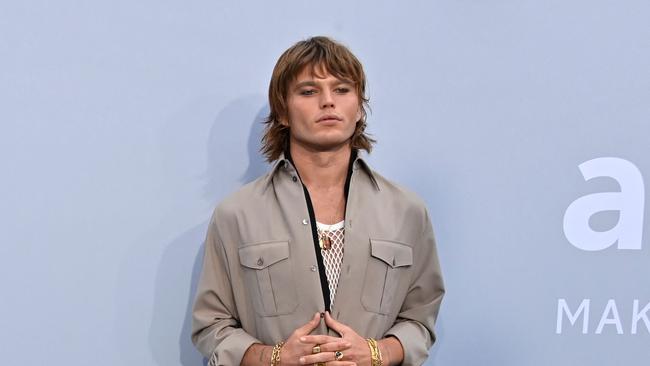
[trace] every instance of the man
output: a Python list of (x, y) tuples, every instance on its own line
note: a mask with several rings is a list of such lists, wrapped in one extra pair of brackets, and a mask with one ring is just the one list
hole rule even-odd
[(426, 360), (429, 348), (435, 339), (433, 329), (444, 291), (431, 225), (425, 206), (418, 198), (372, 171), (360, 156), (359, 150), (370, 152), (374, 141), (365, 134), (366, 116), (365, 74), (359, 61), (345, 46), (325, 37), (315, 37), (296, 43), (282, 55), (275, 66), (269, 88), (270, 113), (267, 119), (262, 151), (274, 166), (268, 174), (241, 188), (217, 207), (208, 228), (203, 267), (193, 311), (193, 342), (209, 360), (209, 365), (399, 365), (420, 365)]

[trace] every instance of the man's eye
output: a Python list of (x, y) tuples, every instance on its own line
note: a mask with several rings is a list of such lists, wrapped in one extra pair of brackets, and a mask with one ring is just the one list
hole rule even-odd
[(316, 92), (316, 90), (314, 89), (307, 89), (299, 91), (300, 95), (306, 95), (306, 96), (315, 94)]
[(350, 90), (349, 88), (345, 87), (338, 87), (340, 88), (336, 88), (335, 91), (336, 92), (340, 94), (344, 94), (349, 92)]

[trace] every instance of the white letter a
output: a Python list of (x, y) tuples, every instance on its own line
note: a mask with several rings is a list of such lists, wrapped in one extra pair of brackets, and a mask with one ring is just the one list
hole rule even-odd
[[(644, 204), (644, 187), (643, 178), (637, 167), (627, 160), (611, 157), (605, 157), (586, 161), (578, 167), (586, 181), (596, 177), (609, 177), (614, 179), (620, 184), (621, 192), (608, 192), (591, 194), (579, 198), (570, 204), (565, 213), (563, 225), (566, 238), (570, 243), (578, 248), (589, 251), (603, 250), (618, 241), (618, 249), (642, 249), (642, 239)], [(619, 211), (619, 220), (615, 227), (605, 232), (594, 231), (589, 224), (589, 220), (592, 215), (602, 211)]]

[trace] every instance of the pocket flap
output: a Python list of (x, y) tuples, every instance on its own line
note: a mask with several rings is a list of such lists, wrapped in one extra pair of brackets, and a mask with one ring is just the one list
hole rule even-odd
[(249, 245), (239, 248), (239, 257), (241, 265), (253, 269), (263, 269), (289, 257), (289, 243), (286, 241), (279, 241), (277, 242), (268, 242)]
[(371, 245), (371, 255), (376, 258), (381, 260), (393, 268), (405, 266), (409, 266), (413, 264), (412, 252), (412, 248), (407, 245), (395, 242), (383, 240), (370, 239)]

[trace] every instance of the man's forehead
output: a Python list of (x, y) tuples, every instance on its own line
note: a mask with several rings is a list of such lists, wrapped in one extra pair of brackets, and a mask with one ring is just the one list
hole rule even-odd
[(302, 68), (300, 72), (297, 73), (292, 83), (295, 84), (304, 82), (322, 80), (332, 78), (340, 82), (347, 83), (354, 83), (350, 78), (343, 76), (338, 76), (330, 72), (326, 66), (321, 64), (322, 65), (307, 65)]

